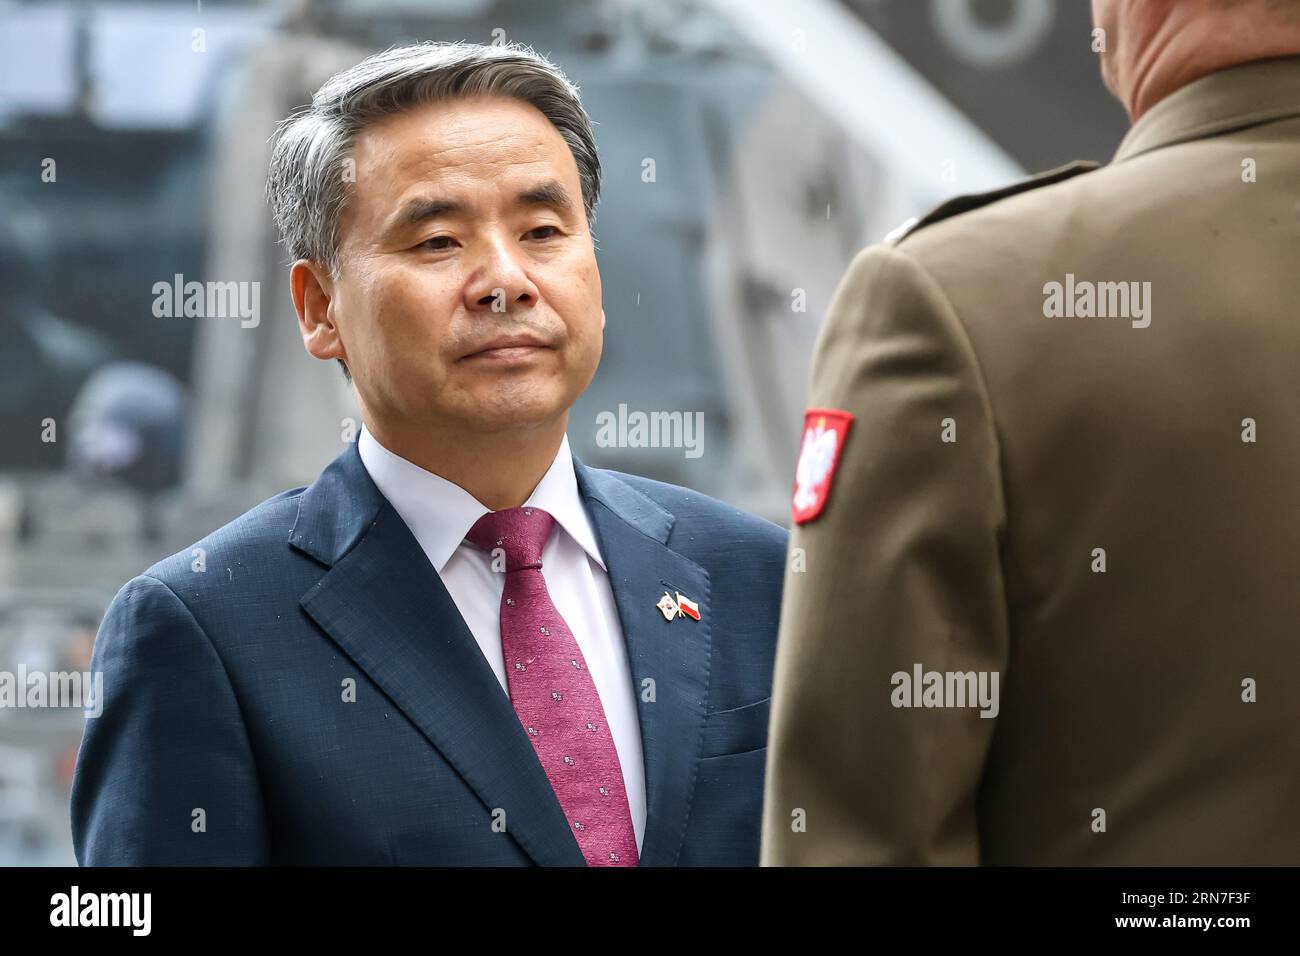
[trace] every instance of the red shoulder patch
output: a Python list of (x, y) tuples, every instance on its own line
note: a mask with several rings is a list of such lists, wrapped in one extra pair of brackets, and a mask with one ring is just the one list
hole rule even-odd
[(824, 508), (841, 452), (854, 416), (844, 410), (811, 408), (805, 411), (805, 424), (796, 471), (793, 499), (793, 519), (796, 524), (803, 524), (817, 517)]

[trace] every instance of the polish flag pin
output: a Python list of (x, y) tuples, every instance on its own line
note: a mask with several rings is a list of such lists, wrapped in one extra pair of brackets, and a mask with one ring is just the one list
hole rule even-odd
[(681, 613), (697, 621), (701, 620), (701, 615), (697, 604), (677, 591), (676, 596), (676, 600)]

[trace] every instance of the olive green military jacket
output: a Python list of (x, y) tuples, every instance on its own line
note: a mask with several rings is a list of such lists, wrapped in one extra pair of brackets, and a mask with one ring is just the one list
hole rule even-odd
[(1256, 62), (1208, 76), (1167, 97), (1136, 123), (1108, 167), (1071, 166), (1007, 190), (949, 202), (898, 239), (860, 252), (836, 293), (814, 356), (809, 405), (853, 416), (828, 452), (807, 438), (798, 480), (813, 516), (794, 526), (778, 644), (764, 809), (763, 864), (1300, 864), (1300, 57)]

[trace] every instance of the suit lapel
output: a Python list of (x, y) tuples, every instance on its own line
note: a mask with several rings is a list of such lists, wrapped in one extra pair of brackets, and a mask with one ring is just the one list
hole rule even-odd
[(538, 865), (586, 865), (552, 788), (509, 701), (442, 582), (402, 519), (376, 488), (353, 444), (303, 493), (290, 544), (331, 568), (301, 599), (301, 606), (443, 755), (490, 810), (505, 810), (505, 829)]
[[(678, 861), (691, 805), (702, 742), (703, 720), (707, 705), (712, 616), (709, 609), (709, 576), (702, 567), (665, 546), (675, 517), (612, 473), (588, 468), (574, 458), (575, 472), (605, 560), (628, 652), (638, 704), (647, 791), (647, 819), (640, 859), (645, 866), (672, 866)], [(668, 622), (656, 605), (665, 590), (675, 597), (678, 591), (700, 605), (701, 621), (680, 617)]]

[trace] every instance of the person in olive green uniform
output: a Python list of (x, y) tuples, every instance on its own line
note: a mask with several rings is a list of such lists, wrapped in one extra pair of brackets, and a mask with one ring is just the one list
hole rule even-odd
[(1110, 165), (1075, 164), (993, 194), (956, 199), (855, 259), (835, 296), (815, 353), (777, 655), (764, 810), (763, 865), (960, 864), (1300, 864), (1300, 1), (1096, 0), (1104, 77), (1135, 122)]

